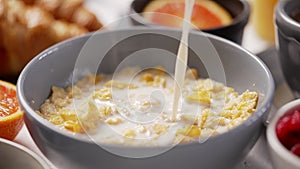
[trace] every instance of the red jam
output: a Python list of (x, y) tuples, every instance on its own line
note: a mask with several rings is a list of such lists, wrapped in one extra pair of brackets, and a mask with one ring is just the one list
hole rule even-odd
[(279, 119), (279, 120), (276, 126), (276, 132), (277, 136), (282, 144), (293, 153), (298, 156), (300, 157), (300, 110), (297, 110), (290, 114), (288, 114), (286, 115)]

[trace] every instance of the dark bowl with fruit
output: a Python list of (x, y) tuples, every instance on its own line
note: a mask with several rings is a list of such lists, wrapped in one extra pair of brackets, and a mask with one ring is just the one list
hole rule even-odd
[[(250, 13), (250, 8), (249, 3), (245, 0), (230, 0), (226, 1), (222, 0), (205, 1), (201, 0), (195, 0), (191, 22), (195, 29), (199, 30), (219, 36), (232, 41), (238, 44), (241, 44), (244, 30), (244, 28), (248, 22)], [(156, 26), (181, 27), (182, 19), (184, 15), (184, 4), (185, 0), (134, 0), (131, 5), (130, 12), (130, 16), (131, 20), (134, 25)]]
[(299, 169), (300, 163), (300, 99), (298, 99), (286, 104), (278, 110), (275, 116), (271, 121), (267, 129), (267, 138), (269, 147), (269, 151), (273, 162), (273, 167), (276, 169), (288, 168), (289, 169)]

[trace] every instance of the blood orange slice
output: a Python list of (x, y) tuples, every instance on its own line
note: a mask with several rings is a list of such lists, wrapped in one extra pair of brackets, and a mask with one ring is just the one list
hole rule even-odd
[(6, 82), (0, 80), (0, 137), (6, 139), (13, 140), (19, 132), (22, 127), (23, 123), (23, 111), (21, 111), (18, 101), (16, 97), (16, 88), (13, 84)]
[[(182, 18), (184, 17), (184, 13), (185, 5), (184, 0), (154, 0), (149, 3), (144, 10), (143, 16), (148, 20), (156, 24), (165, 26), (176, 27), (180, 27), (182, 24)], [(219, 27), (227, 25), (232, 22), (232, 18), (228, 12), (222, 7), (213, 1), (203, 0), (196, 0), (193, 10), (191, 21), (194, 26), (198, 29), (210, 29)]]

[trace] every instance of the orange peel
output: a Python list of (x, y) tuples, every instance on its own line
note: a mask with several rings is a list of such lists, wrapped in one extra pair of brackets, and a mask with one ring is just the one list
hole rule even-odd
[(24, 122), (23, 118), (24, 114), (20, 107), (16, 97), (16, 88), (13, 84), (3, 81), (0, 80), (0, 137), (3, 138), (10, 140), (13, 140), (17, 135), (21, 129), (24, 123)]

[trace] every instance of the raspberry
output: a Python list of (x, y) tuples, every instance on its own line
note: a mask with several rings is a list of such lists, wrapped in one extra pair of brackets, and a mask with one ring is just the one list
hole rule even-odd
[(279, 120), (276, 127), (276, 133), (278, 138), (283, 145), (289, 150), (297, 144), (300, 143), (300, 113), (297, 109), (297, 111), (295, 111), (291, 114), (286, 115), (279, 119)]
[(295, 144), (291, 149), (291, 152), (299, 157), (300, 157), (300, 143), (297, 143), (299, 144)]

